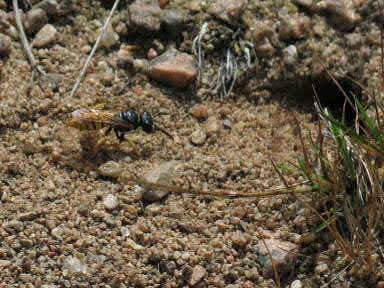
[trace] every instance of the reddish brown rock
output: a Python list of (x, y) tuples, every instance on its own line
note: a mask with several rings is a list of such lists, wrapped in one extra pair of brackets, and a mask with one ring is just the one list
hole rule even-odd
[(185, 53), (182, 53), (174, 49), (172, 49), (167, 51), (150, 62), (149, 75), (153, 79), (159, 81), (174, 87), (183, 88), (187, 87), (195, 81), (198, 72), (196, 62), (193, 56)]
[(201, 121), (201, 120), (205, 120), (207, 119), (209, 114), (208, 112), (208, 108), (206, 105), (200, 104), (196, 104), (198, 105), (194, 105), (191, 109), (191, 114), (197, 119)]

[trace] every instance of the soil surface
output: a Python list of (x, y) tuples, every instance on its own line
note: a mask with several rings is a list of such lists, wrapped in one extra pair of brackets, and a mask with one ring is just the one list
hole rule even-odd
[[(361, 1), (338, 12), (313, 10), (305, 4), (313, 1), (294, 1), (279, 5), (272, 1), (160, 1), (161, 11), (170, 10), (179, 12), (187, 19), (183, 25), (170, 16), (161, 16), (172, 24), (158, 29), (155, 20), (149, 19), (149, 27), (139, 23), (127, 22), (129, 3), (121, 2), (108, 30), (111, 36), (96, 52), (85, 78), (72, 98), (70, 92), (114, 1), (62, 1), (53, 15), (49, 13), (46, 21), (58, 30), (54, 40), (40, 48), (32, 48), (33, 54), (47, 75), (33, 74), (12, 22), (12, 5), (0, 0), (0, 7), (10, 25), (2, 32), (11, 38), (10, 54), (0, 59), (0, 287), (278, 287), (317, 287), (329, 283), (331, 287), (367, 287), (346, 273), (335, 245), (325, 232), (313, 234), (320, 222), (294, 196), (276, 196), (263, 199), (241, 199), (173, 193), (169, 191), (147, 191), (134, 180), (157, 173), (164, 183), (178, 187), (200, 189), (205, 191), (262, 192), (283, 184), (272, 164), (273, 160), (291, 185), (304, 180), (292, 165), (301, 156), (301, 143), (296, 123), (300, 123), (305, 138), (317, 130), (317, 119), (312, 113), (311, 79), (329, 84), (310, 59), (316, 58), (312, 52), (328, 46), (339, 52), (339, 57), (329, 60), (333, 52), (329, 50), (322, 63), (335, 72), (366, 78), (372, 72), (368, 86), (377, 87), (379, 48), (373, 37), (379, 31), (374, 16), (367, 16), (374, 7), (370, 1)], [(204, 22), (209, 23), (209, 31), (220, 31), (205, 37), (205, 64), (198, 79), (184, 89), (156, 82), (150, 75), (136, 69), (118, 53), (125, 49), (135, 59), (151, 58), (173, 47), (198, 59), (191, 51), (193, 42)], [(149, 134), (139, 129), (126, 134), (126, 140), (120, 143), (112, 132), (106, 137), (104, 131), (80, 131), (66, 125), (74, 109), (95, 108), (111, 111), (149, 111), (158, 125), (173, 135), (173, 140), (159, 130)], [(233, 92), (226, 96), (222, 86), (214, 90), (219, 67), (226, 54), (223, 43), (215, 44), (214, 39), (226, 33), (231, 35), (239, 72)], [(348, 61), (357, 55), (372, 59), (369, 64), (353, 65)], [(229, 12), (211, 12), (213, 2), (224, 7), (240, 6)], [(283, 18), (291, 24), (288, 32), (278, 27)], [(257, 54), (247, 58), (248, 41)], [(340, 32), (336, 16), (341, 17), (346, 25)], [(134, 31), (135, 25), (154, 32)], [(31, 42), (38, 31), (27, 33)], [(229, 76), (224, 85), (228, 91), (231, 80)], [(238, 29), (240, 36), (230, 34)], [(149, 1), (135, 1), (156, 5)]]

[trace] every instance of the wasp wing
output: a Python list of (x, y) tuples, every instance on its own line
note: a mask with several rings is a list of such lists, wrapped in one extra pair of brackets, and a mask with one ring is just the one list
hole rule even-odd
[(79, 109), (72, 112), (71, 116), (72, 116), (68, 123), (69, 126), (77, 128), (84, 126), (87, 126), (87, 128), (99, 129), (106, 126), (110, 126), (124, 130), (129, 130), (133, 128), (133, 125), (121, 119), (116, 112), (108, 111), (104, 110), (88, 109), (82, 108), (84, 109)]

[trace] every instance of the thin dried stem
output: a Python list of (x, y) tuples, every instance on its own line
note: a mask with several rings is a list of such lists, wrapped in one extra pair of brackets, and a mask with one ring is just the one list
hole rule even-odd
[(208, 31), (208, 24), (206, 21), (202, 26), (198, 34), (194, 39), (192, 43), (192, 50), (193, 54), (197, 57), (198, 61), (198, 79), (200, 82), (201, 78), (201, 74), (203, 69), (204, 63), (204, 51), (202, 48), (202, 40), (204, 36)]
[(73, 97), (77, 90), (84, 76), (93, 57), (98, 47), (104, 33), (107, 28), (112, 17), (120, 1), (121, 0), (116, 0), (106, 20), (105, 21), (100, 33), (97, 38), (95, 43), (78, 77), (71, 91), (70, 96), (71, 97)]
[(227, 190), (218, 190), (220, 189), (206, 191), (201, 189), (189, 188), (184, 188), (176, 186), (163, 184), (155, 183), (150, 182), (142, 178), (137, 179), (131, 179), (140, 185), (141, 185), (147, 189), (155, 189), (166, 190), (176, 194), (193, 194), (201, 196), (225, 197), (234, 198), (263, 198), (281, 195), (288, 194), (302, 194), (314, 192), (317, 190), (312, 187), (307, 185), (307, 182), (299, 183), (296, 185), (292, 185), (288, 187), (280, 187), (262, 192), (259, 191), (243, 192)]
[(38, 66), (36, 61), (31, 50), (28, 40), (25, 33), (24, 28), (22, 23), (18, 4), (18, 0), (13, 0), (12, 2), (15, 15), (16, 24), (19, 31), (20, 39), (22, 43), (25, 52), (27, 56), (31, 66), (32, 70), (34, 70), (38, 72), (42, 75), (46, 75), (45, 71), (43, 71), (41, 67)]
[(258, 237), (263, 243), (263, 244), (265, 247), (271, 262), (272, 268), (274, 274), (275, 282), (276, 286), (280, 288), (281, 287), (280, 278), (276, 265), (275, 261), (273, 259), (272, 254), (266, 242), (258, 230), (256, 230), (257, 235), (258, 233)]

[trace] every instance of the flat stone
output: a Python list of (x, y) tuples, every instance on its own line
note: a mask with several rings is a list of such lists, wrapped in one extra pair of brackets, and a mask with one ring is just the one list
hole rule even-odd
[[(155, 167), (144, 176), (145, 181), (152, 184), (157, 185), (155, 184), (162, 185), (171, 185), (172, 179), (176, 176), (177, 172), (178, 165), (180, 164), (179, 161), (172, 160), (172, 161), (165, 162)], [(144, 200), (152, 202), (157, 201), (163, 198), (168, 195), (169, 191), (162, 189), (145, 189), (143, 192), (142, 197)]]
[(149, 76), (153, 79), (168, 85), (179, 88), (184, 88), (188, 86), (194, 82), (197, 76), (198, 72), (197, 68), (197, 64), (193, 56), (189, 55), (190, 54), (180, 52), (175, 49), (170, 49), (161, 55), (150, 61), (149, 72)]

